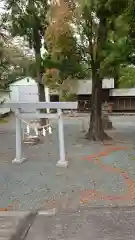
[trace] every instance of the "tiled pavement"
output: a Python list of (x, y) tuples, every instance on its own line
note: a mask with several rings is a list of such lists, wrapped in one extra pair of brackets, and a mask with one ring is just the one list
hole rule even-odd
[(0, 240), (17, 240), (22, 239), (18, 237), (24, 236), (25, 233), (28, 227), (31, 222), (33, 214), (31, 214), (28, 212), (17, 212), (10, 211), (12, 212), (0, 212)]
[[(53, 240), (92, 240), (135, 240), (135, 207), (117, 208), (86, 208), (82, 208), (75, 211), (72, 211), (57, 213), (54, 215), (41, 214), (36, 216), (33, 222), (23, 240), (46, 240), (44, 239)], [(20, 238), (16, 239), (20, 240)]]
[(8, 212), (0, 214), (0, 240), (58, 240), (91, 240), (135, 240), (135, 207), (129, 207), (97, 208), (86, 207), (84, 208), (79, 208), (75, 210), (69, 210), (64, 212), (46, 211), (40, 212), (36, 214), (30, 214), (23, 212)]

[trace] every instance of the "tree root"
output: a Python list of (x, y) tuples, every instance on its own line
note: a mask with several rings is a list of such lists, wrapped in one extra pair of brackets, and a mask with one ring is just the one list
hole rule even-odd
[(109, 141), (113, 139), (109, 136), (103, 131), (102, 131), (97, 134), (92, 133), (94, 132), (89, 131), (88, 132), (85, 136), (85, 138), (89, 140), (90, 141), (95, 141), (99, 142), (98, 141), (102, 142), (105, 141)]

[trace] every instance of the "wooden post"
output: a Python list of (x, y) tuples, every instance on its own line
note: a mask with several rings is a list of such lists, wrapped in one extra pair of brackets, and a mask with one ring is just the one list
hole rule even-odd
[(64, 130), (63, 121), (62, 110), (60, 109), (57, 110), (59, 118), (58, 119), (58, 125), (59, 141), (59, 145), (60, 159), (57, 163), (57, 166), (62, 167), (67, 167), (68, 165), (68, 163), (65, 158), (65, 152), (64, 137)]
[[(45, 96), (46, 102), (50, 102), (49, 88), (47, 87), (45, 87)], [(48, 107), (46, 110), (47, 113), (50, 113), (50, 109)]]
[(21, 163), (26, 159), (22, 157), (22, 132), (21, 123), (20, 114), (20, 110), (21, 109), (17, 108), (15, 113), (16, 119), (16, 158), (11, 162), (16, 163)]

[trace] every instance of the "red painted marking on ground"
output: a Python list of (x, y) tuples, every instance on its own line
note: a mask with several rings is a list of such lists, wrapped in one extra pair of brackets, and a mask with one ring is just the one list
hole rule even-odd
[(115, 167), (105, 164), (102, 163), (100, 158), (104, 156), (108, 156), (111, 153), (116, 151), (127, 150), (128, 148), (124, 146), (125, 147), (121, 147), (121, 146), (119, 147), (106, 147), (103, 152), (101, 152), (97, 154), (91, 155), (86, 158), (91, 161), (91, 160), (103, 169), (110, 172), (117, 173), (124, 178), (124, 181), (128, 188), (128, 190), (126, 194), (119, 196), (120, 195), (115, 195), (109, 196), (102, 193), (96, 190), (89, 190), (83, 191), (82, 190), (80, 199), (81, 203), (85, 203), (89, 201), (90, 200), (110, 200), (112, 201), (117, 200), (128, 201), (135, 200), (135, 181), (131, 179), (128, 173), (123, 170), (119, 168)]
[(14, 209), (13, 208), (12, 205), (10, 205), (6, 208), (0, 208), (0, 212), (10, 211)]
[(15, 200), (10, 204), (8, 204), (7, 208), (0, 208), (0, 212), (3, 212), (12, 211), (16, 209), (17, 209), (18, 202), (19, 201)]

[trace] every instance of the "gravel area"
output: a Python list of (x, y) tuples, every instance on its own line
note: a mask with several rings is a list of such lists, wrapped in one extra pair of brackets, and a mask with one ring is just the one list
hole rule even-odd
[[(0, 208), (6, 208), (11, 204), (15, 210), (30, 210), (50, 208), (53, 206), (60, 208), (67, 208), (68, 205), (71, 208), (76, 208), (81, 204), (80, 199), (81, 193), (87, 189), (99, 191), (108, 195), (117, 195), (126, 194), (128, 190), (128, 186), (125, 182), (123, 177), (118, 173), (108, 172), (92, 161), (86, 161), (87, 156), (103, 151), (105, 147), (103, 144), (97, 143), (91, 143), (84, 138), (84, 130), (87, 130), (89, 118), (86, 114), (78, 117), (65, 117), (64, 125), (65, 135), (66, 157), (69, 162), (69, 167), (65, 169), (56, 167), (56, 164), (59, 159), (57, 123), (53, 122), (53, 134), (44, 138), (42, 143), (35, 146), (24, 145), (24, 154), (27, 158), (27, 161), (20, 165), (13, 164), (12, 161), (15, 156), (15, 120), (12, 115), (8, 120), (8, 124), (0, 124)], [(135, 136), (135, 116), (112, 116), (113, 126), (116, 128), (108, 133), (118, 141), (113, 141), (111, 145), (120, 146), (126, 146), (127, 150), (115, 151), (107, 156), (101, 157), (101, 161), (105, 164), (118, 167), (127, 170), (131, 178), (135, 181), (135, 152), (134, 148)], [(105, 200), (100, 198), (98, 199), (90, 200), (88, 204), (92, 206), (112, 206), (134, 205), (134, 200), (130, 201), (116, 200)]]

